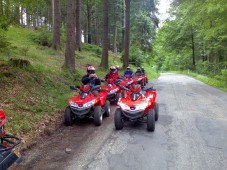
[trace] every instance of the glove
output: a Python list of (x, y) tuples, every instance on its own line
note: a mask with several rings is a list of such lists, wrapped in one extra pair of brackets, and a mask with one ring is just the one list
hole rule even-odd
[(95, 74), (91, 74), (90, 73), (89, 78), (97, 78), (97, 75)]

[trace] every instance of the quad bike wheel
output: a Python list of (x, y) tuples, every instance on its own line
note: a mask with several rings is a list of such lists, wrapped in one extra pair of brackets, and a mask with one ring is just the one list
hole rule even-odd
[(147, 119), (147, 130), (150, 131), (154, 131), (155, 129), (155, 114), (154, 109), (150, 109), (148, 112)]
[(106, 100), (104, 107), (105, 112), (104, 115), (104, 116), (109, 117), (110, 115), (110, 101), (108, 100)]
[(101, 112), (101, 106), (96, 106), (94, 109), (94, 123), (96, 126), (100, 126), (102, 123), (103, 118), (103, 114)]
[(121, 109), (119, 108), (117, 108), (115, 112), (114, 119), (115, 126), (116, 130), (119, 130), (123, 128), (124, 127), (124, 123), (122, 117)]
[(159, 107), (158, 103), (155, 103), (154, 107), (155, 115), (155, 121), (157, 121), (159, 117)]
[(65, 123), (67, 126), (71, 126), (73, 123), (73, 117), (70, 107), (71, 106), (67, 106), (65, 110), (65, 111), (64, 115)]
[(121, 93), (117, 93), (115, 98), (116, 102), (116, 104), (121, 97), (122, 97)]

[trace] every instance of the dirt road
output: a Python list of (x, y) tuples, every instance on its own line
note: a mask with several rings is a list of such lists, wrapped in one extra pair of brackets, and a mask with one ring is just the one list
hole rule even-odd
[[(146, 124), (135, 124), (129, 123), (120, 131), (116, 131), (114, 127), (113, 117), (115, 106), (111, 107), (112, 111), (111, 116), (105, 119), (102, 126), (96, 128), (90, 120), (75, 123), (72, 127), (63, 126), (52, 135), (41, 140), (38, 145), (25, 153), (24, 160), (20, 166), (15, 169), (31, 169), (60, 170), (62, 169), (69, 170), (148, 170), (155, 169), (164, 170), (168, 169), (173, 170), (177, 169), (182, 170), (204, 170), (227, 169), (227, 94), (212, 87), (206, 85), (190, 77), (176, 74), (162, 74), (158, 80), (151, 82), (157, 90), (158, 94), (158, 102), (160, 106), (160, 116), (156, 126), (155, 132), (148, 132), (146, 129)], [(72, 150), (70, 154), (65, 153), (66, 147)]]

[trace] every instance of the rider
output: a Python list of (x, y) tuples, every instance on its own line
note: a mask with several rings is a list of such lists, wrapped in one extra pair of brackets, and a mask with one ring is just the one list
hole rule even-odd
[(144, 67), (141, 68), (142, 73), (142, 77), (143, 76), (147, 77), (145, 78), (145, 82), (148, 83), (148, 79), (145, 72)]
[(131, 78), (133, 74), (133, 72), (130, 68), (129, 65), (126, 69), (126, 70), (123, 75), (123, 76), (130, 75)]
[(142, 71), (141, 71), (140, 67), (138, 67), (136, 72), (135, 73), (136, 76), (141, 76), (142, 75)]
[(101, 83), (100, 79), (99, 79), (95, 73), (95, 67), (93, 66), (89, 66), (87, 69), (87, 74), (82, 77), (82, 80), (81, 80), (84, 85), (88, 84), (93, 85), (100, 85)]
[(142, 75), (145, 75), (145, 72), (144, 67), (141, 67)]
[(119, 79), (118, 71), (115, 66), (111, 66), (110, 69), (109, 73), (106, 75), (104, 79), (107, 81), (109, 79), (113, 79), (113, 81), (117, 79)]
[(119, 71), (120, 67), (119, 65), (116, 65), (116, 71)]

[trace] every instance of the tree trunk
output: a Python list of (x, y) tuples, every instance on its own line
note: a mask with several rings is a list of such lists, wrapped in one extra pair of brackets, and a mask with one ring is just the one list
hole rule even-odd
[(87, 2), (87, 40), (88, 44), (91, 44), (91, 8), (92, 8), (90, 4)]
[(67, 0), (67, 34), (66, 39), (67, 37), (66, 43), (65, 60), (65, 67), (71, 71), (74, 71), (75, 69), (75, 19), (74, 4), (74, 0)]
[(81, 27), (80, 14), (81, 4), (81, 0), (76, 0), (76, 50), (81, 51)]
[(1, 17), (4, 13), (2, 12), (4, 11), (3, 8), (3, 4), (2, 0), (0, 2), (0, 15)]
[(103, 0), (103, 38), (102, 36), (103, 41), (102, 56), (101, 67), (106, 68), (108, 68), (108, 53), (109, 43), (108, 32), (109, 28), (108, 21), (108, 12), (109, 4), (109, 0)]
[(53, 38), (52, 47), (54, 50), (58, 50), (61, 49), (60, 40), (60, 29), (61, 21), (60, 6), (60, 0), (52, 0), (53, 6)]
[(31, 17), (29, 12), (27, 8), (26, 10), (26, 18), (27, 22), (26, 20), (27, 24), (27, 28), (28, 26), (30, 29), (31, 23)]
[(193, 65), (193, 69), (194, 71), (196, 67), (195, 64), (195, 48), (194, 39), (194, 35), (193, 28), (191, 28), (191, 41), (192, 45), (191, 43), (192, 47), (191, 45), (192, 53), (192, 59)]
[(125, 31), (125, 0), (123, 0), (123, 8), (122, 15), (123, 13), (122, 18), (122, 52), (124, 49), (124, 45)]
[(125, 0), (126, 9), (125, 12), (125, 28), (124, 43), (124, 52), (123, 63), (123, 67), (126, 68), (129, 64), (129, 55), (130, 39), (130, 0)]
[(20, 19), (20, 24), (23, 25), (24, 25), (24, 22), (23, 17), (24, 19), (23, 14), (24, 10), (23, 6), (21, 6)]
[(14, 2), (16, 3), (13, 5), (15, 5), (14, 12), (14, 23), (18, 25), (20, 24), (20, 12), (19, 5), (19, 1), (18, 0)]
[(113, 52), (116, 53), (117, 51), (117, 18), (116, 14), (117, 16), (116, 12), (116, 8), (114, 8), (114, 37), (113, 48)]
[(83, 30), (84, 39), (84, 43), (88, 43), (88, 38), (87, 35), (88, 35), (87, 31), (88, 33), (87, 28), (87, 24), (85, 24), (84, 31)]
[(5, 16), (9, 19), (11, 19), (10, 12), (10, 6), (11, 8), (10, 0), (5, 0)]

